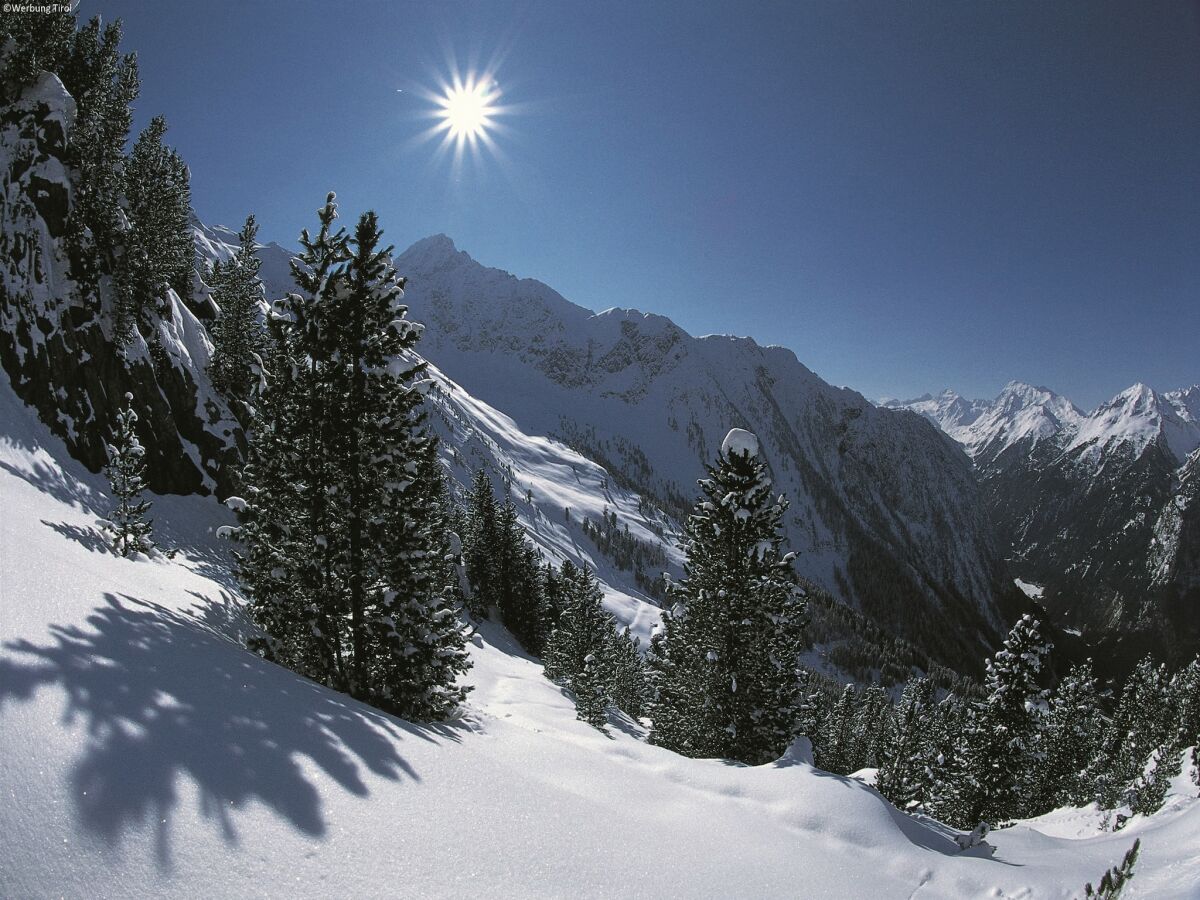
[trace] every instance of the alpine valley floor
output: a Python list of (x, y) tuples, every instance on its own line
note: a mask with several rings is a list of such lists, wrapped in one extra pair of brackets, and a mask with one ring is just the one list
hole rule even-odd
[(952, 829), (900, 813), (864, 783), (815, 770), (797, 750), (777, 763), (755, 767), (684, 758), (646, 744), (640, 724), (614, 717), (606, 736), (577, 721), (571, 701), (495, 625), (485, 624), (474, 637), (471, 700), (458, 718), (444, 725), (418, 726), (390, 717), (260, 660), (243, 648), (241, 598), (229, 575), (228, 547), (213, 536), (230, 515), (212, 500), (157, 496), (153, 512), (161, 542), (180, 551), (173, 559), (127, 561), (108, 554), (93, 524), (107, 506), (101, 480), (74, 463), (0, 377), (0, 855), (0, 897), (290, 896), (762, 896), (864, 898), (1076, 898), (1141, 837), (1142, 853), (1128, 897), (1200, 897), (1200, 799), (1184, 774), (1161, 812), (1114, 833), (1101, 833), (1093, 811), (1061, 811), (990, 835), (987, 847), (960, 853)]

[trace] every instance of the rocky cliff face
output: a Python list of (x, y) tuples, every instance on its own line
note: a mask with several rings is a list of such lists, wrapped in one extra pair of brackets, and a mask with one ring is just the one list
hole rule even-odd
[(236, 455), (240, 431), (225, 405), (208, 384), (206, 372), (211, 347), (203, 327), (172, 291), (128, 344), (119, 348), (112, 338), (111, 277), (102, 271), (98, 295), (85, 298), (77, 288), (63, 238), (79, 176), (65, 164), (76, 104), (54, 75), (45, 74), (14, 103), (0, 111), (0, 278), (0, 360), (18, 395), (65, 441), (72, 454), (95, 472), (106, 462), (105, 444), (116, 412), (130, 391), (139, 415), (140, 436), (147, 449), (148, 479), (154, 491), (182, 493), (217, 490), (228, 484), (228, 464)]

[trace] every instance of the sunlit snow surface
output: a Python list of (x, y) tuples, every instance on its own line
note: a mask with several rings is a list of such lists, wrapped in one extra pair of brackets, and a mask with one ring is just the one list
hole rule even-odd
[(255, 658), (238, 643), (245, 621), (226, 567), (227, 547), (211, 536), (231, 515), (211, 500), (155, 497), (155, 519), (168, 543), (181, 551), (175, 561), (125, 561), (106, 554), (91, 523), (106, 507), (99, 480), (63, 458), (61, 448), (16, 400), (0, 375), (0, 832), (0, 896), (135, 897), (528, 896), (1073, 897), (1121, 857), (1136, 835), (1144, 848), (1130, 897), (1195, 897), (1200, 891), (1200, 803), (1172, 795), (1164, 812), (1111, 835), (1088, 831), (1073, 840), (1020, 826), (992, 835), (995, 858), (959, 855), (948, 829), (899, 814), (866, 785), (813, 770), (798, 751), (784, 763), (753, 768), (684, 759), (643, 743), (641, 726), (615, 718), (606, 736), (575, 720), (571, 702), (494, 626), (485, 627), (474, 641), (473, 693), (462, 715), (446, 725), (418, 726), (391, 718)]

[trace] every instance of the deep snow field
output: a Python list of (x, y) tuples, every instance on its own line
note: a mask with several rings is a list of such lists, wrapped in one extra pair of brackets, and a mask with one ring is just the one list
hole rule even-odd
[(606, 736), (575, 720), (572, 703), (497, 626), (485, 625), (474, 638), (471, 702), (453, 722), (421, 727), (384, 715), (254, 657), (238, 641), (245, 622), (228, 568), (228, 546), (212, 534), (230, 515), (211, 499), (156, 497), (153, 511), (161, 543), (180, 549), (175, 559), (125, 561), (106, 552), (93, 522), (108, 510), (103, 481), (73, 462), (0, 377), (0, 897), (99, 897), (647, 896), (912, 898), (1076, 898), (1140, 836), (1143, 850), (1128, 897), (1200, 897), (1200, 802), (1184, 776), (1161, 813), (1103, 834), (1094, 810), (1061, 811), (991, 835), (987, 847), (960, 853), (949, 829), (899, 813), (861, 781), (825, 774), (802, 761), (802, 753), (760, 768), (692, 760), (644, 744), (640, 725), (615, 717)]

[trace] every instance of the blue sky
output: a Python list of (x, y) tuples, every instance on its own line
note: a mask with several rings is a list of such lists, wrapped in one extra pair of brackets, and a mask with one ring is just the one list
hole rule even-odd
[[(397, 246), (443, 231), (481, 262), (545, 281), (573, 301), (595, 309), (622, 305), (663, 313), (694, 333), (730, 332), (789, 347), (820, 376), (872, 396), (912, 396), (950, 386), (970, 396), (992, 396), (1011, 378), (1053, 387), (1088, 408), (1138, 380), (1164, 390), (1200, 380), (1200, 11), (1189, 2), (778, 2), (384, 2), (83, 0), (81, 12), (125, 19), (125, 48), (138, 52), (143, 84), (136, 125), (161, 112), (192, 171), (194, 207), (209, 222), (237, 225), (249, 211), (259, 216), (263, 236), (292, 246), (329, 189), (336, 189), (346, 218), (373, 207)], [(420, 95), (452, 71), (490, 66), (510, 112), (494, 153), (459, 168), (416, 137), (430, 126), (431, 104)]]

